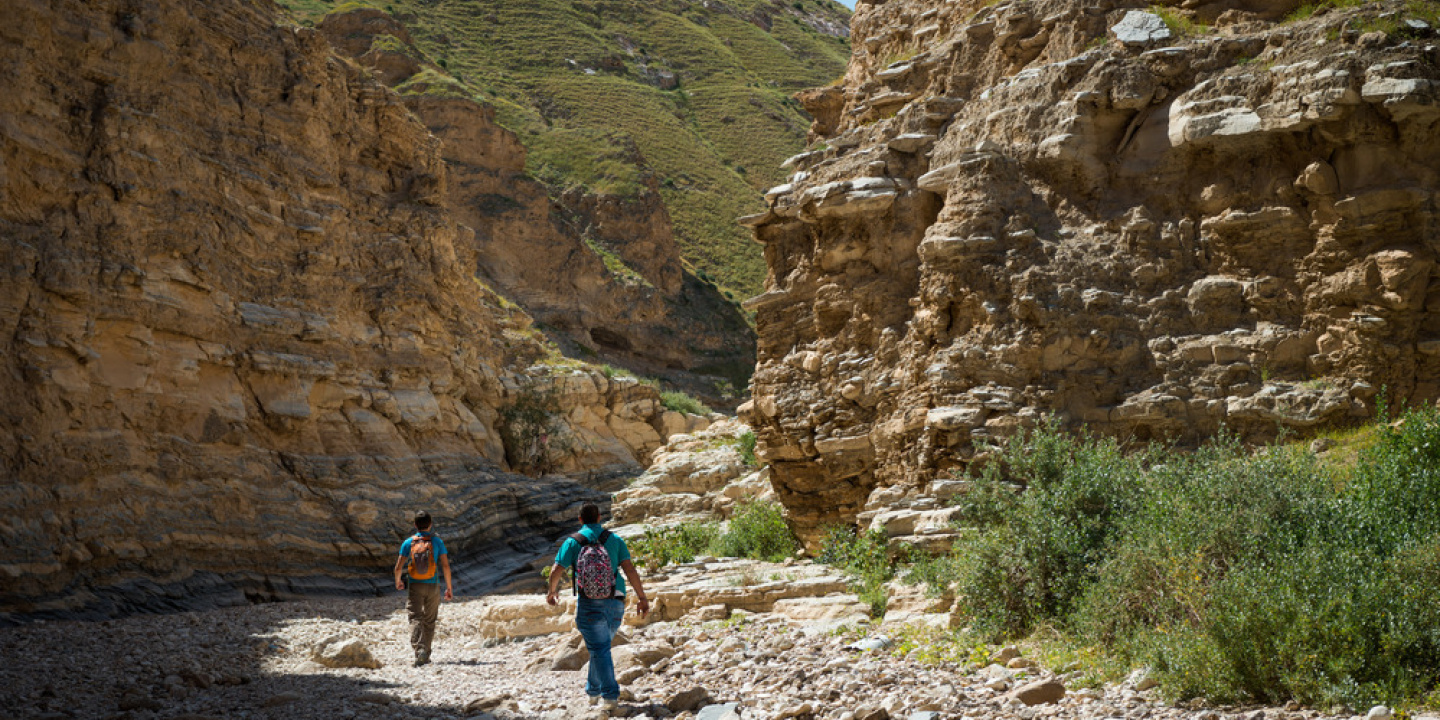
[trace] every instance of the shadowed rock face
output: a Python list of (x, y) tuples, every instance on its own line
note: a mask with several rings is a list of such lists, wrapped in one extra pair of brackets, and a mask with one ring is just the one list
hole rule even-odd
[(1370, 415), (1381, 386), (1393, 401), (1428, 402), (1440, 395), (1440, 292), (1436, 192), (1440, 159), (1440, 41), (1426, 28), (1390, 37), (1354, 29), (1401, 4), (1391, 2), (1280, 25), (1291, 4), (1224, 3), (1198, 6), (1192, 13), (1217, 29), (1188, 39), (1131, 12), (1136, 3), (1043, 1), (998, 5), (894, 0), (859, 5), (853, 23), (856, 50), (843, 86), (803, 93), (825, 146), (792, 159), (792, 182), (769, 191), (770, 211), (746, 220), (767, 249), (767, 292), (753, 300), (761, 344), (752, 402), (742, 407), (796, 527), (813, 543), (822, 525), (849, 522), (972, 461), (978, 446), (1053, 413), (1068, 424), (1136, 440), (1172, 438), (1193, 442), (1229, 426), (1251, 441)]
[(540, 354), (525, 317), (476, 284), (473, 234), (446, 209), (448, 174), (436, 140), (391, 93), (336, 56), (315, 30), (275, 27), (269, 2), (90, 1), (10, 2), (0, 29), (0, 61), (8, 78), (0, 102), (0, 445), (0, 508), (0, 613), (107, 613), (387, 587), (394, 552), (414, 508), (429, 508), (459, 562), (463, 588), (492, 586), (574, 521), (579, 503), (601, 493), (566, 480), (535, 481), (508, 473), (496, 418), (516, 383), (503, 368)]

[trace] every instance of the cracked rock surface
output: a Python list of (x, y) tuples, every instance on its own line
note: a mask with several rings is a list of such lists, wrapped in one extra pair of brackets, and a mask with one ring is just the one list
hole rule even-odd
[[(1226, 427), (1252, 442), (1370, 416), (1380, 388), (1410, 403), (1440, 398), (1440, 239), (1436, 191), (1440, 184), (1440, 40), (1429, 27), (1364, 33), (1372, 23), (1408, 18), (1404, 2), (1381, 2), (1285, 22), (1294, 2), (1166, 3), (1162, 13), (1125, 0), (1005, 2), (860, 2), (853, 20), (854, 53), (843, 83), (798, 95), (815, 117), (810, 151), (792, 158), (790, 181), (768, 192), (768, 212), (743, 219), (765, 248), (769, 274), (764, 293), (748, 302), (757, 319), (759, 365), (742, 418), (754, 428), (781, 502), (812, 550), (825, 525), (864, 523), (896, 496), (935, 497), (928, 485), (970, 464), (987, 444), (1054, 415), (1067, 426), (1129, 439), (1198, 442)], [(1209, 25), (1181, 33), (1160, 15)]]

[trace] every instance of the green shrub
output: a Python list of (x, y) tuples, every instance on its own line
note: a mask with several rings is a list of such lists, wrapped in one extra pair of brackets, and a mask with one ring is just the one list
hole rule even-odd
[(1187, 15), (1173, 8), (1158, 5), (1149, 7), (1149, 11), (1160, 17), (1170, 31), (1178, 38), (1207, 34), (1211, 31), (1210, 27), (1201, 22), (1194, 21)]
[[(1395, 425), (1376, 425), (1376, 440), (1362, 450), (1354, 467), (1338, 469), (1320, 462), (1301, 445), (1250, 451), (1224, 436), (1193, 453), (1154, 448), (1126, 457), (1111, 442), (1063, 437), (1049, 427), (1008, 442), (965, 503), (964, 520), (976, 534), (960, 548), (973, 562), (955, 569), (976, 627), (1011, 636), (1046, 622), (1130, 662), (1150, 665), (1172, 699), (1202, 696), (1216, 702), (1275, 702), (1290, 699), (1326, 707), (1403, 703), (1435, 692), (1440, 657), (1440, 481), (1440, 411), (1433, 408), (1409, 412)], [(943, 579), (947, 572), (930, 568), (919, 574)], [(1018, 494), (1007, 481), (1028, 486)]]
[(644, 536), (631, 543), (631, 551), (639, 563), (648, 567), (661, 567), (673, 563), (692, 562), (696, 556), (705, 554), (730, 557), (742, 557), (777, 562), (791, 556), (801, 546), (784, 520), (783, 509), (772, 501), (752, 501), (740, 504), (722, 532), (721, 524), (712, 522), (691, 522), (656, 530), (647, 530)]
[(760, 464), (756, 455), (757, 437), (753, 431), (747, 431), (739, 437), (740, 442), (739, 447), (741, 456), (746, 465), (752, 467), (759, 467)]
[(662, 403), (665, 408), (673, 411), (695, 415), (709, 415), (712, 411), (709, 407), (685, 393), (676, 391), (665, 391), (660, 393)]
[(853, 528), (834, 526), (826, 529), (819, 561), (843, 570), (850, 576), (852, 588), (863, 602), (869, 605), (872, 617), (883, 617), (888, 601), (888, 595), (885, 584), (894, 577), (896, 570), (895, 560), (890, 557), (888, 538), (883, 531), (876, 530), (858, 534)]
[(697, 555), (702, 555), (719, 536), (719, 523), (684, 523), (658, 530), (647, 530), (643, 536), (628, 544), (637, 564), (647, 567), (658, 568), (673, 563), (691, 563)]
[[(1125, 455), (1114, 441), (1069, 436), (1054, 423), (1014, 437), (998, 449), (1002, 461), (988, 464), (963, 498), (962, 521), (981, 531), (970, 549), (974, 557), (971, 574), (960, 582), (978, 629), (996, 635), (1022, 635), (1038, 620), (1066, 616), (1095, 574), (1096, 568), (1117, 530), (1119, 519), (1130, 513), (1140, 500), (1141, 457)], [(1027, 488), (1021, 493), (1017, 489), (1020, 482)]]
[(515, 471), (539, 475), (548, 474), (558, 469), (558, 463), (574, 446), (562, 415), (557, 394), (553, 387), (531, 385), (517, 393), (514, 402), (500, 410), (499, 427), (508, 462)]
[(783, 517), (783, 510), (778, 503), (767, 501), (752, 501), (739, 504), (728, 523), (727, 530), (713, 544), (714, 554), (732, 557), (745, 557), (777, 562), (792, 555), (801, 546)]

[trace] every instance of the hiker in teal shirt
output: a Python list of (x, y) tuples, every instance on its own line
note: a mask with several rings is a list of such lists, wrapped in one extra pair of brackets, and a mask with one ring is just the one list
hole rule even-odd
[[(612, 533), (608, 533), (599, 523), (600, 513), (598, 506), (588, 502), (582, 507), (580, 519), (584, 527), (577, 533), (592, 545), (604, 538), (603, 545), (614, 573), (614, 591), (612, 597), (595, 599), (578, 592), (576, 622), (590, 655), (589, 672), (585, 689), (593, 702), (602, 702), (607, 709), (616, 708), (620, 691), (615, 676), (611, 643), (623, 620), (626, 591), (625, 577), (629, 579), (638, 599), (638, 613), (643, 618), (649, 611), (649, 602), (625, 541)], [(566, 570), (574, 571), (582, 551), (582, 544), (572, 535), (562, 545), (550, 574), (547, 601), (551, 605), (558, 604), (558, 584)]]
[[(421, 510), (415, 516), (416, 534), (410, 536), (402, 544), (394, 570), (396, 590), (406, 590), (407, 586), (401, 572), (409, 575), (407, 607), (411, 630), (411, 642), (415, 655), (415, 667), (430, 663), (432, 643), (442, 597), (439, 585), (439, 577), (443, 571), (445, 586), (443, 600), (453, 600), (451, 570), (447, 551), (442, 539), (431, 531), (432, 521), (428, 512)], [(431, 547), (423, 567), (417, 568), (411, 553), (417, 539), (427, 540)]]

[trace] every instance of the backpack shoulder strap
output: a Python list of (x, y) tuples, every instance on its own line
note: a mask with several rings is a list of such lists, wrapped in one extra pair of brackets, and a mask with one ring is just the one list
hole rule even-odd
[(592, 541), (582, 532), (576, 532), (569, 537), (575, 540), (579, 546), (584, 546), (589, 545)]
[(611, 532), (607, 529), (602, 531), (596, 540), (596, 543), (603, 546), (608, 540), (611, 536)]

